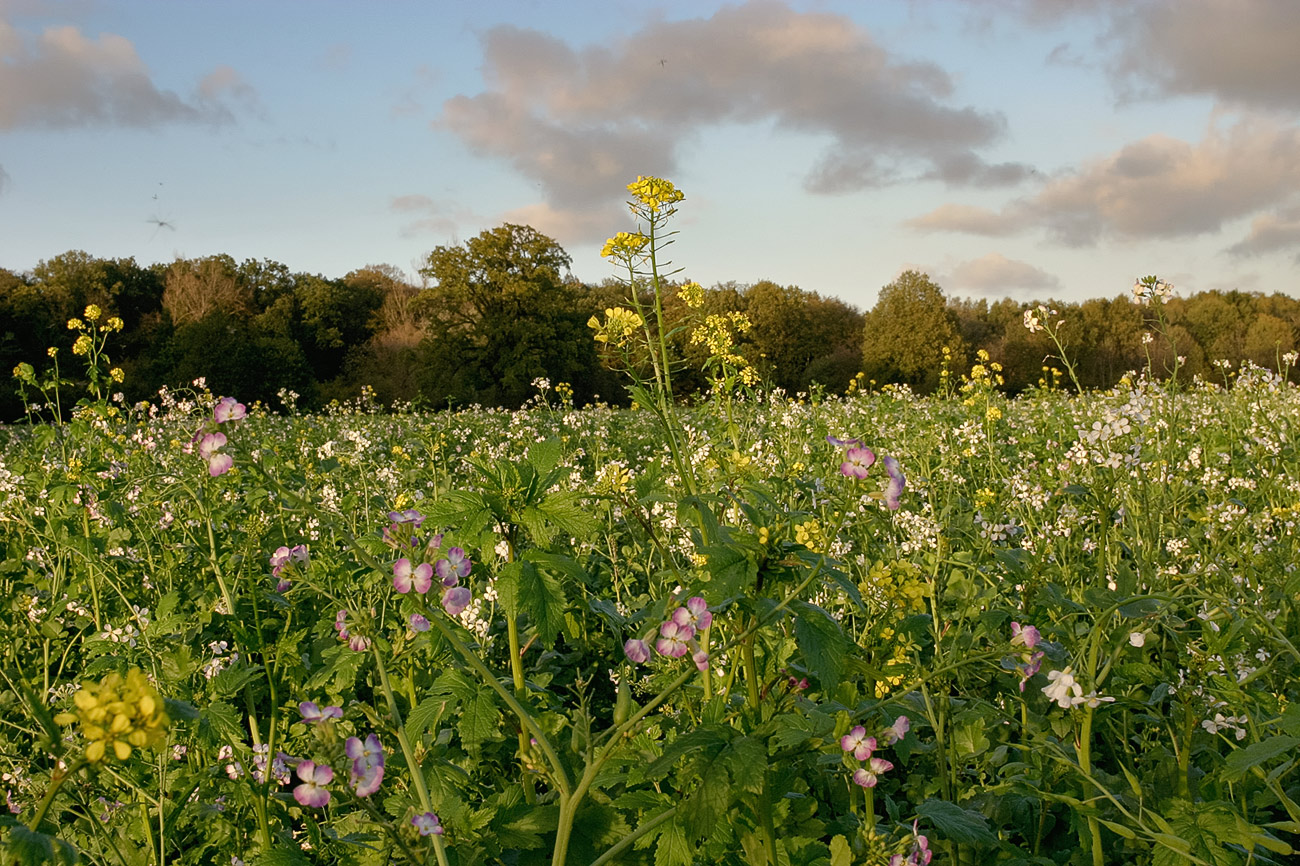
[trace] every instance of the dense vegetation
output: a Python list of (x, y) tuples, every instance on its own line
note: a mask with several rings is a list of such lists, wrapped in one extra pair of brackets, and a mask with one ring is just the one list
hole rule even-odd
[[(1067, 351), (1077, 309), (1022, 308), (1015, 323), (1063, 372), (1008, 398), (1005, 366), (979, 348), (967, 367), (960, 318), (922, 274), (900, 276), (864, 325), (862, 356), (907, 379), (926, 372), (903, 353), (871, 354), (872, 323), (887, 333), (911, 312), (932, 317), (924, 336), (938, 356), (927, 395), (853, 376), (845, 395), (764, 388), (762, 358), (744, 354), (758, 323), (694, 283), (667, 284), (659, 272), (667, 226), (683, 196), (668, 181), (642, 177), (628, 187), (639, 229), (611, 237), (604, 252), (626, 274), (621, 298), (580, 322), (556, 278), (563, 256), (530, 229), (506, 228), (512, 244), (538, 243), (526, 259), (457, 270), (455, 256), (477, 258), (475, 244), (449, 251), (438, 285), (457, 313), (429, 313), (426, 326), (481, 366), (498, 362), (471, 333), (508, 331), (525, 346), (537, 321), (589, 338), (605, 369), (623, 375), (631, 408), (575, 407), (575, 388), (536, 377), (524, 409), (386, 410), (367, 395), (318, 414), (276, 413), (211, 390), (169, 389), (133, 405), (112, 396), (124, 375), (111, 359), (127, 325), (95, 303), (71, 312), (69, 349), (16, 366), (33, 423), (0, 428), (0, 790), (0, 862), (294, 866), (309, 863), (802, 866), (1110, 866), (1232, 865), (1290, 862), (1300, 830), (1300, 571), (1300, 390), (1286, 380), (1295, 355), (1279, 355), (1280, 375), (1249, 363), (1214, 366), (1223, 383), (1190, 371), (1192, 355), (1163, 357), (1150, 346), (1179, 340), (1171, 288), (1154, 276), (1139, 280), (1130, 306), (1147, 331), (1142, 368), (1106, 391), (1086, 388), (1087, 365)], [(208, 355), (224, 354), (230, 318), (209, 334)], [(673, 398), (694, 380), (702, 397), (688, 406)], [(314, 328), (347, 326), (316, 311)]]

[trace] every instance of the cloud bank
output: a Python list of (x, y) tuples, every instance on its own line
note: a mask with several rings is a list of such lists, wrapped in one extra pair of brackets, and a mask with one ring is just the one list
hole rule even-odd
[(906, 180), (931, 179), (955, 186), (1007, 186), (1028, 177), (1032, 169), (1017, 163), (989, 164), (978, 152), (1003, 138), (1006, 123), (999, 114), (948, 105), (954, 84), (940, 65), (896, 58), (849, 18), (836, 14), (796, 12), (779, 3), (760, 1), (724, 7), (708, 18), (652, 23), (614, 45), (576, 48), (551, 35), (503, 24), (482, 35), (487, 90), (476, 95), (459, 95), (445, 102), (435, 126), (450, 131), (476, 151), (506, 162), (541, 187), (545, 200), (527, 211), (588, 240), (621, 204), (622, 185), (640, 173), (674, 174), (680, 148), (714, 124), (747, 124), (824, 138), (824, 151), (805, 171), (805, 188), (823, 194), (852, 192)]

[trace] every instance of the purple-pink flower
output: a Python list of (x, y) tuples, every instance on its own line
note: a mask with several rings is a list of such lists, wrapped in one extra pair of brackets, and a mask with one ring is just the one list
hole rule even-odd
[(886, 745), (890, 745), (903, 739), (910, 729), (910, 722), (907, 716), (901, 714), (890, 727), (886, 728), (882, 735)]
[(426, 632), (430, 629), (431, 625), (428, 619), (424, 616), (417, 613), (412, 613), (409, 618), (409, 625), (412, 630), (418, 633)]
[(670, 619), (680, 625), (689, 626), (697, 632), (709, 628), (712, 622), (713, 616), (708, 610), (707, 602), (703, 597), (697, 596), (688, 600), (684, 606), (678, 607), (673, 613)]
[(705, 672), (709, 670), (710, 657), (708, 652), (703, 649), (698, 649), (692, 655), (692, 659), (697, 668), (700, 672)]
[(864, 479), (868, 476), (870, 467), (876, 462), (876, 455), (867, 447), (851, 447), (847, 450), (845, 461), (841, 463), (840, 471), (844, 476), (860, 479)]
[(889, 479), (884, 493), (884, 497), (887, 507), (891, 510), (899, 510), (901, 496), (905, 488), (905, 477), (897, 460), (889, 455), (881, 459)]
[(214, 408), (214, 420), (219, 424), (242, 419), (246, 417), (246, 407), (232, 397), (222, 397), (216, 404)]
[(432, 585), (433, 568), (425, 562), (413, 567), (411, 561), (406, 558), (401, 558), (393, 564), (393, 585), (397, 592), (405, 594), (413, 590), (422, 595), (428, 592)]
[(689, 642), (694, 638), (695, 632), (691, 626), (680, 624), (670, 619), (662, 624), (660, 628), (660, 637), (656, 642), (656, 649), (661, 655), (672, 658), (679, 658), (687, 653), (689, 649)]
[(424, 812), (413, 817), (411, 821), (412, 826), (418, 831), (421, 836), (438, 835), (443, 835), (444, 831), (439, 818), (434, 812)]
[(228, 471), (233, 465), (233, 458), (228, 455), (219, 453), (219, 450), (227, 444), (227, 438), (222, 432), (206, 433), (200, 439), (198, 449), (200, 456), (208, 462), (208, 470), (211, 477), (217, 477)]
[(363, 741), (356, 737), (349, 737), (345, 743), (345, 751), (348, 757), (352, 759), (351, 774), (351, 783), (357, 795), (363, 797), (369, 796), (379, 789), (384, 773), (384, 755), (382, 746), (376, 734), (372, 733)]
[(649, 660), (650, 656), (650, 649), (646, 641), (634, 638), (626, 641), (624, 645), (624, 652), (627, 659), (635, 664), (642, 664)]
[(1021, 626), (1018, 622), (1011, 622), (1012, 637), (1010, 642), (1012, 646), (1019, 645), (1023, 645), (1027, 650), (1034, 650), (1041, 640), (1041, 636), (1038, 630), (1032, 625)]
[(933, 852), (928, 845), (928, 837), (919, 834), (918, 822), (914, 821), (913, 833), (914, 839), (910, 850), (906, 857), (901, 854), (894, 855), (890, 861), (890, 866), (928, 866), (933, 858)]
[(301, 805), (314, 808), (324, 807), (330, 800), (330, 792), (325, 788), (333, 781), (334, 771), (327, 765), (317, 765), (309, 760), (305, 760), (297, 765), (296, 773), (301, 782), (293, 791), (294, 798)]
[(834, 446), (843, 448), (860, 447), (863, 445), (862, 440), (857, 438), (848, 438), (844, 439), (831, 435), (827, 435), (826, 441)]
[(465, 551), (459, 547), (452, 547), (447, 551), (445, 559), (440, 559), (436, 565), (436, 571), (444, 587), (455, 587), (459, 583), (459, 579), (468, 576), (472, 567), (472, 563), (465, 555)]
[(877, 740), (873, 737), (869, 737), (864, 726), (857, 725), (841, 738), (841, 747), (843, 752), (851, 752), (856, 760), (862, 761), (868, 759), (877, 747)]
[(880, 758), (873, 757), (868, 760), (866, 768), (860, 768), (853, 773), (852, 781), (862, 787), (867, 788), (872, 788), (876, 786), (880, 775), (892, 769), (894, 765), (890, 762)]
[(335, 706), (328, 706), (322, 709), (314, 702), (306, 701), (299, 704), (300, 713), (304, 721), (310, 724), (314, 724), (344, 717), (342, 708)]
[(447, 590), (442, 597), (442, 604), (447, 613), (452, 616), (457, 616), (469, 606), (472, 600), (472, 594), (468, 588), (458, 586)]

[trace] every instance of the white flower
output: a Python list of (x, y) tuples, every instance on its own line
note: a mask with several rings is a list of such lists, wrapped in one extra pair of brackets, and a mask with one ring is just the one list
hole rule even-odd
[(1143, 632), (1134, 632), (1129, 634), (1129, 643), (1134, 647), (1143, 647), (1145, 643), (1146, 637)]
[(1051, 700), (1055, 702), (1063, 709), (1068, 709), (1075, 705), (1074, 698), (1082, 698), (1082, 688), (1074, 679), (1071, 668), (1067, 666), (1064, 670), (1048, 672), (1049, 685), (1042, 688), (1043, 693)]
[(1043, 326), (1041, 322), (1035, 314), (1033, 310), (1026, 310), (1023, 315), (1023, 323), (1025, 328), (1032, 333), (1042, 330)]
[(1115, 701), (1115, 697), (1099, 697), (1095, 691), (1086, 696), (1072, 698), (1072, 703), (1075, 707), (1081, 704), (1085, 704), (1089, 707), (1095, 709), (1102, 703)]

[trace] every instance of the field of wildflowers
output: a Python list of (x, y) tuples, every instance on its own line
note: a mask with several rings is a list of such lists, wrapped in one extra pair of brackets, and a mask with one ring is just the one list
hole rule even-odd
[[(735, 319), (698, 322), (714, 392), (690, 410), (670, 401), (673, 364), (658, 326), (666, 223), (681, 196), (669, 182), (643, 178), (629, 188), (639, 231), (612, 237), (606, 251), (642, 292), (590, 323), (610, 362), (628, 372), (634, 410), (574, 409), (565, 387), (538, 380), (538, 397), (523, 410), (414, 413), (354, 402), (317, 416), (253, 405), (196, 388), (130, 407), (103, 397), (114, 376), (104, 371), (70, 422), (0, 429), (0, 790), (0, 860), (17, 863), (190, 864), (694, 864), (1231, 864), (1291, 862), (1300, 820), (1296, 522), (1300, 517), (1300, 392), (1266, 369), (1242, 368), (1230, 387), (1133, 375), (1113, 392), (1069, 395), (1046, 388), (1008, 401), (987, 358), (924, 400), (898, 387), (821, 400), (763, 391), (729, 341), (746, 323)], [(109, 371), (97, 311), (87, 311), (88, 359)], [(18, 378), (48, 394), (59, 383), (29, 367)], [(1045, 310), (1025, 327), (1054, 327)]]

